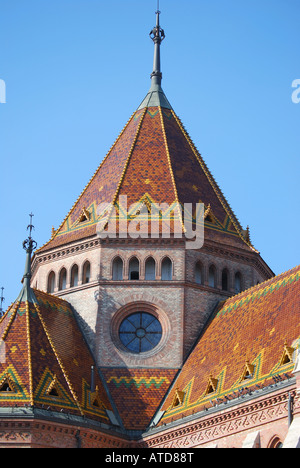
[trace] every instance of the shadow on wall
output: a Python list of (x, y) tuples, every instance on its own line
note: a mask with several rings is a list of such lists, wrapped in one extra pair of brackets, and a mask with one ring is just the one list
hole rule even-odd
[[(125, 429), (130, 430), (144, 431), (148, 427), (163, 399), (177, 373), (178, 369), (128, 369), (120, 356), (119, 368), (97, 367), (100, 372), (100, 377), (104, 380), (109, 392), (111, 399), (119, 414)], [(94, 294), (94, 298), (98, 305), (98, 310), (95, 330), (92, 330), (85, 320), (73, 309), (76, 319), (88, 345), (94, 357), (101, 355), (101, 344), (98, 337), (102, 335), (99, 329), (102, 325), (102, 316), (103, 310), (101, 292), (100, 288)], [(105, 299), (105, 310), (116, 310), (116, 305), (115, 299), (106, 294)]]

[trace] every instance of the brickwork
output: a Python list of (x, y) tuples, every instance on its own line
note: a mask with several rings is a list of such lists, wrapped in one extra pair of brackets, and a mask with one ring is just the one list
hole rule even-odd
[[(97, 330), (97, 357), (102, 366), (111, 366), (116, 367), (121, 365), (131, 367), (139, 366), (150, 367), (179, 367), (182, 361), (182, 352), (183, 308), (183, 292), (182, 288), (171, 287), (156, 287), (155, 289), (151, 286), (141, 286), (128, 284), (123, 286), (100, 288), (99, 295), (99, 310)], [(122, 312), (122, 307), (133, 303), (136, 311), (141, 310), (147, 310), (147, 305), (157, 311), (159, 320), (163, 327), (162, 346), (158, 345), (154, 350), (140, 355), (133, 355), (120, 347), (117, 337), (117, 328), (112, 326), (117, 315)]]
[[(71, 245), (62, 249), (54, 249), (46, 255), (39, 254), (35, 260), (32, 284), (47, 292), (49, 275), (52, 271), (55, 275), (55, 288), (53, 293), (70, 302), (78, 314), (80, 325), (100, 365), (118, 366), (120, 364), (131, 367), (143, 365), (177, 367), (187, 355), (211, 313), (219, 302), (226, 299), (235, 293), (234, 275), (239, 272), (241, 276), (241, 288), (247, 288), (265, 279), (260, 271), (253, 267), (251, 255), (234, 251), (235, 256), (226, 244), (220, 253), (212, 243), (198, 251), (185, 249), (184, 239), (147, 239), (105, 240), (94, 239), (83, 243)], [(140, 309), (145, 302), (158, 312), (159, 318), (164, 324), (161, 345), (156, 351), (142, 357), (132, 356), (120, 346), (117, 329), (112, 330), (112, 322), (119, 310), (135, 302)], [(172, 263), (172, 276), (169, 281), (162, 281), (162, 261), (168, 257)], [(139, 281), (130, 281), (130, 261), (133, 257), (139, 261)], [(117, 257), (122, 260), (122, 279), (117, 281), (113, 280), (113, 262)], [(151, 257), (155, 263), (155, 278), (146, 281), (146, 262)], [(78, 281), (75, 287), (71, 287), (71, 270), (74, 265), (78, 265)], [(83, 278), (84, 263), (90, 262), (90, 277), (88, 283), (84, 283)], [(222, 272), (225, 268), (228, 276), (227, 291), (222, 290)], [(60, 272), (66, 268), (65, 289), (60, 290)], [(215, 285), (210, 285), (209, 269), (212, 264), (215, 269)], [(201, 263), (201, 280), (196, 278), (195, 269), (197, 262)]]
[(26, 420), (10, 418), (9, 421), (0, 421), (0, 448), (113, 448), (118, 449), (123, 448), (127, 448), (137, 445), (124, 440), (120, 437), (105, 433), (93, 428), (85, 427), (78, 424), (62, 423), (50, 421), (45, 418), (40, 420), (37, 418), (33, 419), (27, 418)]
[[(149, 448), (170, 448), (174, 449), (181, 448), (243, 448), (247, 440), (252, 440), (253, 444), (247, 448), (273, 448), (276, 443), (284, 443), (289, 431), (288, 418), (288, 398), (289, 392), (295, 395), (295, 385), (287, 389), (275, 389), (270, 395), (258, 398), (254, 397), (249, 401), (238, 400), (236, 406), (229, 408), (223, 406), (217, 411), (211, 410), (199, 417), (195, 415), (192, 422), (182, 419), (175, 427), (163, 428), (159, 432), (155, 431), (145, 437), (144, 444)], [(295, 398), (294, 405), (294, 421), (299, 416), (300, 404), (299, 398)]]

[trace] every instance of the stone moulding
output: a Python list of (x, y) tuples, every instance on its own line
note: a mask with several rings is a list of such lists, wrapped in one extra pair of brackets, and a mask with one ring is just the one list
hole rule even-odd
[(252, 403), (248, 402), (242, 406), (238, 406), (240, 402), (233, 408), (227, 410), (222, 408), (218, 413), (211, 416), (202, 416), (197, 421), (197, 415), (194, 415), (194, 422), (189, 422), (182, 420), (181, 426), (173, 427), (171, 422), (169, 429), (165, 426), (159, 428), (160, 435), (156, 433), (153, 437), (144, 434), (144, 442), (148, 448), (158, 447), (171, 448), (178, 448), (195, 447), (213, 443), (217, 443), (221, 439), (231, 438), (232, 446), (234, 446), (234, 435), (244, 433), (246, 438), (248, 432), (257, 429), (263, 431), (263, 427), (271, 422), (275, 424), (288, 419), (288, 404), (289, 392), (291, 392), (294, 398), (294, 417), (299, 416), (300, 410), (300, 398), (295, 398), (297, 390), (293, 387), (272, 395), (266, 398), (261, 398), (254, 401)]

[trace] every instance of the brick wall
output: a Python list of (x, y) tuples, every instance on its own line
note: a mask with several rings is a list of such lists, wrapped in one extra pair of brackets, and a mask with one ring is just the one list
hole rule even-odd
[[(239, 271), (243, 290), (265, 279), (261, 271), (255, 266), (256, 256), (233, 250), (231, 246), (206, 245), (199, 251), (187, 250), (183, 239), (145, 239), (107, 240), (91, 239), (83, 243), (70, 245), (36, 257), (34, 263), (32, 285), (46, 292), (50, 272), (55, 272), (55, 288), (53, 293), (70, 302), (78, 314), (80, 325), (100, 366), (155, 366), (178, 367), (191, 348), (208, 318), (220, 300), (224, 300), (235, 293), (235, 273)], [(122, 348), (118, 336), (119, 314), (128, 315), (132, 304), (136, 304), (136, 310), (142, 311), (145, 306), (149, 312), (157, 316), (163, 327), (162, 340), (155, 349), (142, 355), (134, 355)], [(172, 261), (172, 277), (167, 281), (161, 280), (162, 268), (162, 260), (167, 257)], [(123, 279), (117, 281), (113, 279), (113, 262), (116, 257), (121, 258), (123, 263)], [(135, 256), (139, 262), (139, 280), (129, 280), (129, 262)], [(145, 280), (145, 269), (146, 261), (151, 256), (155, 262), (155, 280)], [(91, 272), (88, 284), (83, 282), (83, 267), (86, 261), (90, 262)], [(71, 288), (71, 270), (75, 263), (78, 267), (78, 284)], [(59, 275), (64, 267), (67, 272), (65, 289), (59, 291)], [(216, 278), (215, 285), (211, 286), (209, 280), (209, 265), (214, 265)], [(222, 271), (226, 268), (228, 276), (228, 286), (227, 291), (222, 290)], [(201, 262), (202, 274), (201, 285), (195, 275), (195, 264)]]

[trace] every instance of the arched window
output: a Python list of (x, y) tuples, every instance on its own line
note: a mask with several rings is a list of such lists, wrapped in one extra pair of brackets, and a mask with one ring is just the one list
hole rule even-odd
[(209, 286), (215, 288), (216, 286), (216, 269), (214, 265), (211, 265), (209, 268), (209, 279), (208, 277)]
[(66, 286), (67, 272), (65, 268), (62, 268), (59, 275), (59, 290), (63, 290), (66, 289)]
[(167, 257), (165, 257), (162, 262), (161, 267), (161, 280), (172, 280), (172, 264), (171, 260)]
[(120, 257), (116, 257), (113, 261), (112, 272), (112, 279), (115, 280), (123, 280), (123, 261)]
[(274, 437), (269, 445), (269, 448), (282, 448), (283, 444), (279, 438), (279, 437), (275, 436), (277, 437)]
[(48, 277), (47, 290), (48, 293), (53, 293), (55, 288), (55, 273), (52, 271), (51, 271)]
[(88, 261), (86, 261), (83, 266), (82, 279), (82, 284), (86, 284), (89, 283), (90, 279), (91, 271), (90, 262)]
[(224, 291), (228, 291), (228, 273), (227, 269), (223, 269), (222, 274), (222, 290)]
[(71, 270), (71, 281), (70, 286), (73, 287), (79, 286), (78, 285), (78, 266), (74, 264)]
[(129, 279), (132, 280), (139, 280), (139, 261), (136, 257), (132, 257), (129, 264)]
[(145, 267), (145, 280), (155, 280), (156, 273), (156, 269), (155, 260), (151, 257), (150, 257), (146, 260)]
[(236, 293), (240, 293), (242, 290), (242, 280), (241, 275), (238, 271), (235, 275), (235, 291)]
[(200, 261), (198, 261), (195, 266), (195, 282), (198, 284), (203, 284), (203, 269), (202, 265)]

